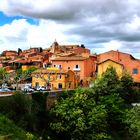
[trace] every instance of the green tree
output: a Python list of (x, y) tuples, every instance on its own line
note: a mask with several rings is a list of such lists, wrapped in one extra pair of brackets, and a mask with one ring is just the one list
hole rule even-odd
[(125, 117), (124, 121), (126, 124), (126, 128), (128, 131), (127, 135), (129, 134), (130, 139), (133, 140), (139, 140), (140, 138), (140, 106), (136, 106), (130, 109), (127, 109), (126, 114), (125, 112), (125, 116), (124, 119)]
[(106, 119), (107, 117), (107, 113), (104, 105), (97, 105), (93, 98), (88, 98), (88, 95), (85, 93), (77, 93), (71, 97), (66, 98), (65, 100), (60, 100), (62, 101), (58, 102), (56, 106), (51, 110), (51, 114), (53, 115), (53, 120), (50, 125), (52, 129), (56, 131), (57, 137), (59, 137), (61, 139), (65, 139), (65, 138), (73, 140), (87, 140), (91, 139), (96, 140), (106, 139), (110, 139), (110, 137), (107, 132), (107, 123)]
[(10, 82), (10, 83), (15, 84), (16, 84), (16, 90), (20, 89), (19, 88), (19, 83), (23, 82), (23, 81), (31, 79), (31, 76), (32, 72), (36, 70), (38, 68), (33, 67), (31, 68), (27, 69), (29, 70), (22, 71), (22, 69), (18, 69), (18, 70), (10, 74), (9, 78)]
[(114, 137), (114, 133), (121, 136), (122, 137), (125, 130), (125, 125), (123, 122), (123, 117), (125, 113), (125, 110), (128, 106), (128, 102), (130, 106), (130, 102), (127, 100), (131, 100), (131, 97), (133, 97), (133, 91), (134, 91), (132, 87), (133, 83), (132, 77), (129, 74), (125, 73), (123, 75), (120, 80), (120, 78), (117, 75), (115, 68), (111, 67), (110, 67), (105, 71), (107, 72), (103, 73), (102, 77), (95, 82), (95, 87), (94, 85), (93, 90), (96, 102), (98, 104), (104, 105), (107, 112), (107, 118), (109, 129), (113, 136), (111, 137)]
[(124, 91), (123, 86), (123, 81), (121, 82), (114, 68), (110, 66), (105, 73), (103, 73), (102, 77), (97, 79), (94, 84), (94, 87), (88, 90), (78, 89), (76, 94), (63, 100), (61, 100), (57, 104), (51, 111), (51, 112), (54, 116), (53, 121), (51, 124), (51, 128), (58, 134), (64, 137), (68, 137), (71, 139), (107, 139), (112, 138), (108, 135), (109, 133), (112, 137), (116, 137), (116, 135), (122, 137), (123, 135), (124, 129), (124, 125), (123, 121), (124, 111), (126, 107), (124, 100), (121, 96), (122, 91)]
[(121, 89), (120, 82), (115, 69), (116, 68), (110, 67), (103, 73), (101, 78), (97, 78), (94, 85), (93, 90), (96, 102), (100, 101), (99, 100), (99, 97), (102, 96), (110, 95), (116, 93), (120, 93)]
[(22, 54), (22, 49), (18, 48), (18, 56), (19, 56), (21, 52)]
[(115, 134), (122, 137), (124, 132), (124, 127), (123, 118), (126, 107), (124, 101), (120, 96), (120, 95), (116, 93), (112, 93), (112, 94), (104, 96), (100, 96), (99, 99), (98, 105), (99, 104), (104, 105), (105, 107), (105, 109), (107, 113), (107, 118), (108, 130), (111, 134), (113, 138), (114, 137), (114, 133)]
[(9, 75), (4, 68), (0, 68), (0, 84), (3, 84), (8, 83), (9, 79)]
[(124, 100), (127, 104), (132, 104), (130, 103), (135, 102), (135, 99), (140, 95), (137, 94), (137, 90), (133, 88), (133, 83), (134, 85), (133, 78), (128, 74), (130, 73), (124, 72), (120, 80), (121, 88), (122, 89), (120, 95)]

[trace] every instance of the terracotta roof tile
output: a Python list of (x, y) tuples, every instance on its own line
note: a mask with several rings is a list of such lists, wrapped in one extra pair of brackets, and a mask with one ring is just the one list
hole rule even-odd
[(107, 59), (103, 61), (98, 63), (98, 65), (99, 65), (105, 62), (110, 61), (111, 61), (118, 64), (123, 66), (123, 64), (118, 62), (111, 59)]
[(12, 62), (17, 63), (24, 63), (22, 64), (26, 63), (30, 63), (32, 61), (21, 58), (16, 59), (8, 62), (10, 63), (14, 63)]
[(72, 61), (77, 60), (81, 61), (87, 59), (87, 58), (79, 56), (74, 56), (70, 57), (57, 57), (49, 59), (52, 60), (52, 61), (55, 60), (57, 61), (58, 60), (66, 61), (64, 60), (68, 61), (66, 60), (71, 60)]
[(47, 74), (51, 73), (54, 74), (52, 73), (59, 74), (65, 74), (69, 71), (67, 70), (50, 70), (44, 69), (41, 69), (34, 71), (33, 74), (40, 73), (46, 74), (49, 73)]

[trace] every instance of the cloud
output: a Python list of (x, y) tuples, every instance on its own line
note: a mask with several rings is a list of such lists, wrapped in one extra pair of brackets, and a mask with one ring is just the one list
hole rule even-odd
[(73, 25), (66, 25), (55, 23), (54, 21), (46, 20), (40, 20), (39, 24), (35, 25), (30, 24), (26, 19), (20, 19), (16, 20), (13, 20), (13, 22), (9, 24), (6, 24), (2, 26), (0, 26), (0, 45), (2, 49), (0, 51), (5, 50), (16, 50), (19, 48), (26, 49), (30, 47), (39, 47), (48, 48), (54, 41), (56, 39), (58, 40), (60, 44), (70, 42), (71, 39), (72, 44), (75, 43), (77, 44), (78, 42), (78, 38), (80, 41), (80, 36), (76, 35), (66, 36), (64, 33), (66, 29), (70, 29)]
[[(41, 19), (48, 19), (62, 21), (64, 20), (69, 21), (85, 19), (95, 17), (97, 16), (103, 18), (107, 20), (106, 17), (110, 19), (111, 18), (116, 17), (121, 14), (122, 15), (124, 15), (124, 10), (125, 8), (125, 12), (129, 12), (130, 8), (132, 13), (136, 12), (135, 11), (132, 7), (137, 8), (137, 6), (132, 0), (128, 0), (127, 3), (125, 1), (111, 0), (81, 0), (70, 0), (72, 1), (64, 0), (34, 0), (19, 0), (21, 1), (13, 0), (6, 0), (4, 1), (0, 1), (0, 8), (5, 14), (10, 15), (20, 15), (38, 18)], [(134, 0), (137, 1), (138, 3), (138, 0)], [(132, 4), (134, 5), (129, 5)]]
[(25, 19), (20, 19), (22, 20), (15, 20), (10, 24), (6, 24), (2, 26), (0, 26), (0, 44), (1, 48), (4, 48), (2, 49), (1, 50), (1, 51), (5, 49), (5, 50), (9, 50), (10, 48), (10, 50), (14, 49), (14, 50), (18, 48), (18, 47), (22, 47), (26, 48), (27, 44), (26, 43), (26, 39), (27, 41), (26, 36), (27, 32), (30, 27), (30, 24), (28, 22), (27, 23)]
[[(100, 52), (102, 50), (106, 51), (110, 49), (118, 49), (121, 51), (132, 53), (138, 55), (136, 52), (139, 52), (140, 38), (140, 5), (139, 0), (127, 0), (127, 2), (124, 0), (120, 1), (116, 0), (71, 0), (70, 1), (66, 0), (19, 0), (21, 1), (13, 0), (0, 0), (0, 10), (8, 16), (23, 16), (23, 20), (13, 21), (12, 24), (6, 25), (0, 27), (0, 31), (3, 35), (0, 36), (0, 44), (7, 44), (4, 42), (9, 42), (8, 46), (16, 41), (16, 45), (20, 46), (20, 42), (26, 46), (42, 46), (47, 47), (51, 45), (55, 38), (62, 44), (69, 43), (77, 43), (75, 44), (83, 43), (89, 48), (95, 51)], [(34, 18), (39, 20), (38, 25), (32, 25), (27, 22), (26, 17)], [(23, 24), (23, 28), (21, 25), (18, 24)]]

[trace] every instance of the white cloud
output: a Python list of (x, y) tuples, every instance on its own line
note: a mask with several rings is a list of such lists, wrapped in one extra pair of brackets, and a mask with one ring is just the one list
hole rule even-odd
[[(39, 25), (32, 25), (28, 23), (25, 19), (15, 20), (10, 24), (0, 26), (0, 46), (7, 49), (15, 49), (19, 47), (26, 48), (30, 46), (34, 46), (49, 47), (56, 38), (60, 44), (74, 44), (74, 43), (78, 44), (83, 43), (86, 47), (90, 46), (90, 48), (94, 47), (98, 52), (107, 51), (111, 49), (127, 51), (129, 47), (129, 50), (134, 53), (138, 52), (140, 41), (140, 4), (139, 0), (127, 0), (127, 2), (123, 0), (122, 1), (114, 0), (65, 0), (4, 0), (0, 0), (0, 11), (10, 16), (15, 14), (15, 16), (20, 15), (24, 18), (28, 17), (35, 18), (39, 20)], [(126, 47), (123, 46), (126, 45)]]
[(122, 44), (121, 42), (116, 40), (113, 40), (107, 43), (104, 43), (105, 50), (108, 50), (106, 49), (111, 50), (117, 50), (121, 48)]
[(33, 27), (29, 29), (27, 37), (28, 41), (28, 43), (34, 46), (41, 46), (39, 45), (43, 46), (48, 47), (55, 39), (59, 41), (57, 42), (63, 43), (64, 41), (65, 43), (68, 38), (69, 37), (64, 34), (64, 32), (65, 30), (72, 27), (72, 25), (68, 25), (58, 24), (53, 21), (47, 20), (41, 20), (38, 26), (33, 26)]
[(0, 51), (5, 50), (16, 50), (18, 47), (25, 48), (27, 47), (26, 40), (26, 35), (28, 31), (28, 30), (31, 26), (25, 19), (22, 19), (18, 20), (14, 20), (12, 23), (3, 25), (4, 26), (0, 26), (0, 45), (1, 49)]
[(73, 42), (74, 43), (72, 40), (76, 39), (75, 43), (79, 41), (77, 40), (80, 40), (80, 37), (75, 35), (70, 36), (66, 36), (64, 33), (66, 29), (69, 29), (73, 27), (73, 25), (66, 25), (55, 23), (54, 21), (46, 20), (40, 20), (39, 24), (37, 25), (32, 25), (28, 23), (26, 19), (17, 19), (19, 20), (15, 20), (10, 24), (6, 24), (2, 26), (0, 26), (0, 47), (3, 48), (1, 51), (5, 49), (6, 47), (6, 50), (17, 50), (17, 48), (28, 49), (26, 48), (33, 47), (41, 47), (46, 48), (50, 46), (53, 42), (55, 39), (61, 44), (66, 43), (66, 45), (69, 41), (69, 43)]
[(134, 15), (132, 21), (131, 22), (127, 24), (128, 29), (132, 30), (136, 30), (135, 31), (139, 29), (140, 27), (140, 17), (136, 15)]
[(20, 37), (21, 33), (27, 30), (30, 26), (30, 24), (25, 20), (27, 19), (22, 19), (18, 20), (14, 20), (12, 23), (3, 25), (4, 26), (0, 26), (0, 35), (2, 36), (9, 37), (13, 36), (11, 37)]

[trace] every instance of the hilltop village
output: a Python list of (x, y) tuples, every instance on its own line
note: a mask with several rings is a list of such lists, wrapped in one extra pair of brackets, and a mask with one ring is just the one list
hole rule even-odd
[[(32, 84), (32, 87), (48, 87), (51, 89), (74, 89), (79, 86), (84, 87), (88, 87), (91, 81), (95, 79), (97, 75), (101, 76), (103, 72), (105, 72), (108, 67), (113, 66), (116, 70), (119, 77), (123, 74), (123, 71), (128, 71), (133, 78), (135, 82), (140, 82), (140, 60), (135, 58), (130, 54), (112, 50), (101, 54), (91, 54), (89, 49), (88, 49), (83, 45), (60, 45), (55, 41), (50, 47), (46, 49), (42, 49), (41, 47), (35, 48), (31, 48), (27, 50), (23, 50), (19, 49), (16, 51), (9, 50), (3, 51), (0, 57), (0, 67), (5, 69), (9, 74), (21, 68), (23, 72), (24, 71), (35, 66), (36, 70), (32, 74), (29, 82)], [(24, 83), (26, 84), (26, 80)]]

